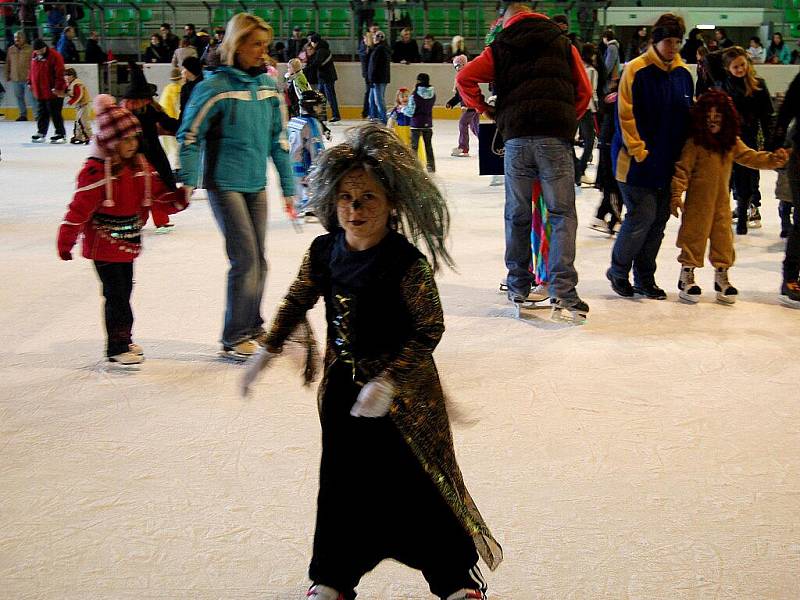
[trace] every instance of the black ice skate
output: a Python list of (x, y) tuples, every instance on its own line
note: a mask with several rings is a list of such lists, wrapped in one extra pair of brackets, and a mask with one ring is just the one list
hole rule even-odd
[(733, 286), (730, 283), (728, 279), (728, 268), (717, 268), (715, 271), (715, 281), (714, 288), (717, 293), (716, 296), (717, 301), (721, 303), (730, 305), (735, 303), (739, 291)]
[(570, 298), (551, 298), (551, 308), (552, 306), (551, 320), (558, 322), (561, 321), (579, 325), (585, 323), (589, 312), (589, 306), (578, 297), (577, 296)]
[(66, 143), (66, 139), (64, 135), (56, 134), (50, 138), (50, 143), (53, 144), (61, 144)]
[(509, 291), (506, 282), (501, 282), (500, 287), (500, 291), (506, 293), (508, 298), (515, 310), (515, 317), (518, 319), (522, 318), (523, 311), (542, 308), (546, 307), (545, 301), (549, 298), (548, 286), (546, 283), (538, 285), (529, 292), (527, 296), (523, 296), (517, 293)]
[(328, 586), (316, 584), (312, 586), (309, 590), (306, 595), (310, 600), (344, 600), (344, 595), (340, 593), (336, 590)]
[(46, 139), (46, 134), (37, 133), (32, 136), (31, 141), (34, 143), (44, 143)]
[(783, 282), (781, 290), (781, 294), (779, 298), (780, 301), (787, 306), (794, 308), (800, 309), (800, 285), (797, 280)]
[(700, 287), (695, 284), (694, 271), (694, 267), (683, 267), (681, 273), (678, 284), (679, 294), (679, 298), (685, 302), (694, 303), (699, 302), (702, 291)]
[(662, 300), (668, 299), (665, 291), (654, 283), (649, 284), (639, 285), (634, 285), (633, 288), (634, 293), (638, 295), (642, 295), (649, 299)]

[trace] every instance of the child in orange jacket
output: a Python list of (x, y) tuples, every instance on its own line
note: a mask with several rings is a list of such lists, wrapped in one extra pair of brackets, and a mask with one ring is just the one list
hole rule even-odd
[(154, 204), (167, 214), (186, 209), (188, 201), (183, 190), (172, 191), (163, 183), (154, 169), (139, 152), (140, 123), (131, 112), (116, 105), (112, 96), (102, 94), (95, 98), (96, 127), (95, 144), (77, 177), (77, 189), (59, 230), (57, 244), (60, 258), (66, 261), (72, 259), (71, 251), (79, 236), (83, 235), (83, 257), (93, 260), (103, 288), (108, 361), (125, 365), (137, 364), (143, 362), (143, 351), (132, 339), (133, 316), (130, 305), (133, 282), (133, 262), (141, 250), (141, 228)]

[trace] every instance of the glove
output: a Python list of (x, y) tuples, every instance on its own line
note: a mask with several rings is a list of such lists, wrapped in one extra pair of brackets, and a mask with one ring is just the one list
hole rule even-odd
[(72, 255), (70, 251), (60, 251), (59, 254), (60, 258), (64, 261), (68, 261), (72, 260)]
[(243, 397), (248, 396), (251, 386), (260, 374), (268, 365), (272, 360), (280, 354), (279, 352), (270, 352), (266, 347), (261, 347), (255, 354), (250, 357), (245, 365), (245, 371), (242, 377), (240, 390)]
[(387, 377), (379, 376), (368, 382), (361, 390), (350, 412), (351, 416), (358, 417), (368, 417), (373, 418), (385, 416), (388, 412), (393, 399), (395, 390), (393, 385)]

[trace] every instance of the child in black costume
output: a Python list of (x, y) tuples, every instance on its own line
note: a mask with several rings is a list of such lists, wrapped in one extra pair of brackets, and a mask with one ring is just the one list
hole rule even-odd
[[(314, 239), (268, 333), (262, 339), (263, 348), (251, 359), (243, 381), (245, 394), (260, 370), (276, 357), (291, 334), (304, 331), (310, 344), (305, 314), (323, 296), (328, 329), (323, 378), (318, 393), (322, 428), (322, 453), (315, 539), (309, 574), (313, 584), (307, 596), (316, 600), (353, 600), (359, 579), (389, 557), (423, 572), (433, 594), (444, 600), (483, 599), (486, 587), (477, 565), (479, 554), (492, 570), (502, 561), (502, 551), (483, 520), (465, 486), (456, 460), (444, 397), (432, 355), (444, 330), (442, 309), (433, 276), (440, 263), (453, 264), (444, 244), (450, 221), (444, 199), (409, 149), (389, 130), (376, 125), (367, 125), (348, 131), (348, 141), (322, 153), (308, 185), (312, 204), (328, 234)], [(422, 238), (434, 267), (407, 237), (414, 241)], [(307, 382), (314, 373), (310, 364), (306, 370)]]

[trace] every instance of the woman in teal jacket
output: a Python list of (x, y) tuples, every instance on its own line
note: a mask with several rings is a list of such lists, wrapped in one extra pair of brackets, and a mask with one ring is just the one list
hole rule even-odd
[(221, 50), (224, 64), (206, 78), (193, 90), (177, 135), (180, 145), (180, 181), (193, 188), (199, 184), (201, 171), (213, 213), (225, 240), (229, 263), (226, 311), (222, 337), (223, 353), (233, 359), (246, 360), (259, 346), (252, 340), (264, 332), (260, 308), (266, 276), (265, 241), (267, 210), (266, 182), (267, 158), (271, 158), (277, 169), (286, 207), (293, 206), (294, 185), (280, 97), (274, 81), (263, 72), (268, 47), (274, 37), (271, 27), (259, 17), (241, 12), (229, 20)]

